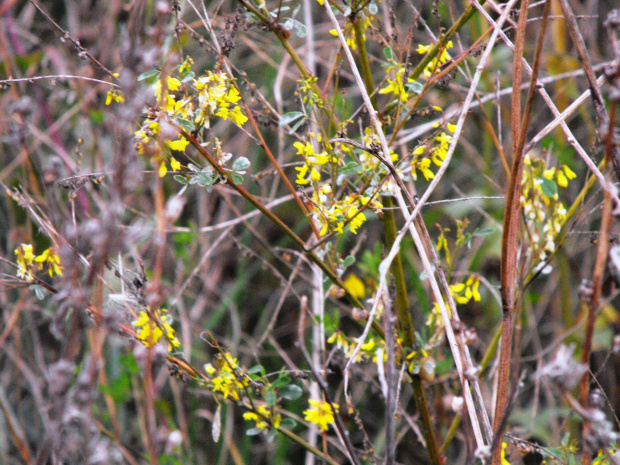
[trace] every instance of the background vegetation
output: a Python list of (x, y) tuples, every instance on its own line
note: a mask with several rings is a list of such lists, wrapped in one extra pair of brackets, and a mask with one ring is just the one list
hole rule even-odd
[(613, 2), (568, 0), (507, 2), (364, 0), (321, 2), (315, 0), (5, 1), (0, 4), (0, 181), (4, 195), (0, 201), (0, 464), (398, 463), (617, 463), (620, 366), (618, 183), (620, 156), (616, 108), (620, 93), (620, 14)]

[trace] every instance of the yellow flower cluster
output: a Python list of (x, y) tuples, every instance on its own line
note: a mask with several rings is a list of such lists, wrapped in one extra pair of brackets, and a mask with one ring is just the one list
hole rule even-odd
[[(338, 160), (334, 156), (330, 157), (325, 149), (319, 153), (315, 153), (312, 142), (313, 141), (309, 140), (303, 143), (298, 141), (293, 144), (297, 150), (297, 154), (305, 158), (304, 164), (300, 167), (295, 168), (298, 172), (296, 182), (299, 185), (306, 185), (311, 183), (316, 183), (321, 180), (321, 167), (329, 162), (336, 163)], [(319, 133), (316, 137), (316, 143), (319, 144), (322, 142), (322, 137)], [(315, 138), (314, 133), (309, 133), (310, 138)], [(327, 147), (331, 150), (331, 146)]]
[(220, 392), (226, 400), (229, 396), (234, 400), (240, 400), (240, 392), (244, 390), (249, 384), (249, 380), (240, 367), (239, 367), (237, 359), (232, 356), (229, 352), (218, 355), (215, 366), (209, 363), (203, 367), (209, 378), (210, 387), (213, 392)]
[(367, 220), (366, 215), (360, 210), (367, 206), (373, 210), (378, 211), (383, 207), (381, 203), (372, 198), (361, 194), (351, 193), (339, 200), (334, 199), (332, 195), (332, 190), (330, 184), (323, 184), (313, 193), (312, 198), (313, 205), (312, 214), (314, 219), (320, 227), (320, 234), (323, 235), (330, 231), (340, 234), (344, 234), (344, 227), (347, 223), (352, 234), (357, 234), (357, 229)]
[[(113, 102), (122, 103), (126, 100), (122, 92), (118, 89), (112, 89), (107, 92), (105, 103), (107, 107), (109, 105)], [(114, 72), (113, 76), (118, 79), (119, 73), (115, 73)]]
[[(480, 281), (478, 276), (472, 273), (465, 282), (450, 285), (450, 292), (457, 304), (463, 305), (469, 303), (472, 299), (475, 301), (481, 301), (481, 296), (479, 291)], [(432, 311), (427, 320), (427, 326), (443, 327), (440, 307), (438, 302), (435, 302)], [(445, 304), (446, 308), (450, 313), (450, 308), (446, 301)]]
[[(435, 144), (429, 148), (425, 145), (421, 145), (415, 148), (412, 153), (411, 171), (413, 179), (417, 181), (417, 171), (421, 172), (424, 177), (427, 181), (436, 177), (431, 169), (431, 162), (437, 166), (441, 167), (446, 157), (452, 138), (453, 137), (441, 129), (433, 138)], [(446, 126), (449, 132), (453, 133), (456, 129), (456, 125), (447, 122)], [(437, 112), (442, 110), (438, 107), (433, 107)], [(435, 127), (439, 127), (438, 123)], [(424, 155), (426, 151), (428, 154)]]
[[(364, 361), (371, 361), (376, 362), (376, 353), (378, 349), (384, 346), (383, 340), (376, 340), (371, 336), (369, 336), (365, 343), (361, 345), (360, 349), (353, 360), (354, 363), (358, 363)], [(326, 341), (331, 344), (336, 344), (337, 347), (343, 351), (344, 355), (347, 359), (351, 359), (353, 357), (353, 353), (357, 345), (357, 341), (350, 338), (340, 331), (337, 331)]]
[(389, 74), (393, 72), (394, 79), (387, 78), (387, 85), (379, 90), (379, 94), (386, 94), (393, 93), (403, 104), (409, 101), (409, 94), (407, 91), (406, 84), (410, 84), (415, 82), (415, 80), (408, 77), (405, 84), (405, 67), (401, 64), (391, 59), (391, 65), (387, 68), (386, 73)]
[(33, 273), (36, 269), (36, 262), (42, 269), (46, 268), (50, 277), (62, 275), (62, 268), (60, 265), (60, 259), (52, 247), (47, 249), (41, 254), (35, 257), (33, 250), (33, 245), (23, 243), (15, 249), (14, 254), (15, 252), (18, 267), (17, 276), (29, 283), (34, 281), (34, 277)]
[[(185, 128), (189, 126), (197, 128), (210, 126), (210, 118), (214, 116), (226, 120), (230, 119), (237, 125), (241, 127), (248, 119), (242, 112), (238, 103), (241, 97), (237, 89), (232, 83), (232, 79), (224, 72), (214, 72), (208, 71), (202, 76), (197, 79), (192, 78), (191, 68), (193, 64), (193, 60), (189, 56), (183, 64), (174, 69), (173, 75), (156, 79), (152, 87), (156, 102), (157, 110), (149, 112), (145, 122), (140, 129), (135, 132), (140, 153), (145, 153), (145, 146), (155, 140), (161, 131), (160, 122), (171, 121)], [(180, 170), (182, 165), (175, 157), (170, 154), (162, 155), (158, 149), (154, 161), (159, 163), (159, 176), (164, 177), (168, 171), (167, 161), (174, 172)], [(163, 141), (165, 146), (171, 151), (184, 152), (190, 142), (179, 133), (176, 138), (167, 138)], [(192, 86), (183, 83), (191, 81)]]
[(196, 117), (196, 123), (202, 125), (208, 125), (209, 116), (214, 115), (226, 120), (230, 118), (238, 126), (243, 126), (248, 119), (241, 111), (240, 106), (236, 105), (241, 98), (237, 88), (232, 85), (231, 78), (224, 72), (219, 72), (213, 73), (207, 70), (207, 73), (193, 82), (198, 94), (199, 111)]
[[(424, 77), (429, 78), (433, 73), (437, 73), (440, 71), (440, 67), (451, 59), (451, 58), (447, 50), (453, 48), (453, 43), (450, 39), (446, 44), (445, 48), (436, 56), (428, 63), (423, 72)], [(419, 44), (417, 48), (417, 52), (422, 55), (427, 53), (430, 49), (432, 45), (423, 45)]]
[(547, 168), (545, 162), (542, 158), (532, 158), (529, 154), (524, 157), (524, 165), (522, 181), (522, 187), (521, 204), (526, 222), (531, 243), (539, 260), (545, 260), (547, 252), (551, 253), (555, 252), (555, 239), (560, 230), (567, 213), (563, 203), (559, 200), (558, 186), (564, 188), (577, 176), (567, 165), (562, 165), (558, 168), (553, 167)]
[[(305, 420), (317, 425), (322, 432), (327, 431), (330, 424), (333, 424), (335, 420), (334, 416), (334, 412), (331, 405), (327, 401), (309, 399), (310, 408), (303, 412)], [(339, 405), (337, 404), (332, 404), (338, 412)]]
[(256, 427), (262, 430), (269, 428), (268, 420), (272, 424), (274, 428), (278, 428), (281, 423), (281, 414), (275, 414), (265, 405), (261, 405), (257, 407), (256, 412), (247, 412), (243, 414), (244, 420), (249, 421), (254, 421)]
[(172, 319), (167, 313), (167, 309), (159, 309), (152, 313), (149, 307), (148, 311), (141, 311), (138, 317), (133, 323), (136, 328), (137, 337), (143, 344), (146, 348), (150, 348), (160, 340), (164, 336), (168, 343), (169, 352), (181, 345), (175, 334), (175, 330), (171, 327)]
[(381, 203), (365, 195), (354, 192), (335, 200), (330, 183), (320, 184), (322, 167), (329, 163), (337, 164), (340, 160), (334, 154), (334, 148), (329, 144), (322, 145), (325, 149), (317, 153), (313, 147), (313, 138), (317, 145), (323, 142), (322, 136), (310, 132), (308, 141), (294, 143), (297, 153), (304, 158), (304, 164), (300, 167), (296, 167), (297, 173), (296, 185), (312, 185), (315, 189), (311, 198), (313, 203), (312, 214), (315, 221), (319, 226), (321, 236), (330, 231), (340, 234), (344, 234), (344, 227), (348, 224), (351, 232), (356, 235), (358, 228), (367, 220), (366, 216), (362, 211), (364, 207), (369, 207), (376, 211), (382, 208)]

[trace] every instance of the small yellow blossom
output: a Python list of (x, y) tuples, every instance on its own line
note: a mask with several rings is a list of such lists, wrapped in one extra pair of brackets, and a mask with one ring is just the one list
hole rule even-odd
[(166, 145), (172, 150), (184, 152), (186, 148), (189, 143), (189, 141), (183, 137), (180, 137), (182, 138), (172, 141), (168, 140), (166, 141)]
[(61, 276), (62, 274), (62, 268), (60, 265), (60, 258), (55, 252), (53, 248), (48, 248), (40, 255), (35, 258), (35, 261), (43, 266), (47, 265), (49, 277), (53, 277), (55, 273), (56, 275)]
[(107, 92), (105, 104), (110, 105), (113, 101), (118, 103), (122, 103), (125, 102), (125, 98), (121, 91), (119, 90), (114, 89)]
[(23, 279), (28, 282), (32, 282), (34, 279), (31, 268), (35, 257), (33, 253), (33, 246), (30, 244), (22, 244), (14, 250), (17, 257), (17, 261), (18, 267), (17, 276)]
[(175, 334), (175, 330), (170, 326), (171, 318), (167, 315), (163, 315), (168, 311), (164, 309), (153, 311), (151, 316), (145, 311), (141, 311), (137, 320), (132, 324), (137, 328), (136, 333), (139, 340), (143, 343), (145, 347), (150, 348), (160, 340), (163, 335), (168, 342), (169, 352), (181, 345)]
[(363, 298), (365, 295), (365, 286), (363, 281), (353, 273), (350, 273), (347, 277), (344, 282), (344, 287), (353, 297), (358, 298)]
[(160, 178), (161, 177), (165, 177), (168, 171), (167, 167), (164, 161), (161, 162), (158, 172)]
[(209, 383), (212, 391), (221, 393), (226, 400), (229, 397), (235, 400), (240, 400), (240, 394), (249, 384), (247, 377), (239, 367), (237, 359), (232, 356), (229, 352), (218, 355), (216, 367), (210, 364), (205, 365), (205, 371), (210, 377)]
[(179, 79), (172, 77), (168, 76), (166, 79), (167, 86), (168, 90), (173, 91), (175, 91), (179, 89), (181, 85), (181, 81)]
[(256, 427), (262, 430), (267, 429), (269, 425), (266, 420), (269, 419), (272, 423), (275, 428), (279, 428), (281, 421), (281, 414), (272, 415), (272, 414), (268, 407), (264, 405), (259, 405), (256, 412), (247, 412), (243, 414), (244, 420), (249, 421), (255, 421)]
[[(319, 400), (309, 399), (310, 408), (303, 412), (305, 420), (317, 425), (321, 431), (327, 431), (330, 424), (333, 424), (335, 420), (334, 416), (334, 412), (330, 404), (327, 402)], [(332, 404), (337, 411), (339, 407), (337, 404)]]

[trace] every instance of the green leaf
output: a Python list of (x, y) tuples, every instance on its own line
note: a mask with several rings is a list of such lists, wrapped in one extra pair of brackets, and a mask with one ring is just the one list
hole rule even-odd
[(553, 197), (556, 193), (557, 195), (557, 186), (554, 181), (550, 180), (546, 178), (540, 178), (542, 179), (541, 188), (544, 195), (548, 197)]
[(160, 72), (159, 70), (151, 70), (143, 73), (138, 76), (137, 81), (147, 81), (159, 76)]
[(195, 125), (192, 121), (185, 119), (181, 118), (177, 118), (176, 121), (185, 131), (190, 132), (194, 131), (195, 129)]
[(182, 175), (175, 175), (174, 174), (173, 179), (182, 184), (187, 185), (189, 182), (188, 178)]
[(277, 398), (276, 393), (272, 390), (267, 390), (265, 394), (265, 400), (268, 407), (273, 407), (276, 403)]
[(302, 388), (294, 384), (289, 385), (284, 387), (278, 392), (282, 397), (288, 400), (293, 400), (297, 399), (302, 396), (303, 392)]
[(126, 369), (128, 373), (136, 375), (142, 372), (134, 355), (130, 352), (128, 355), (120, 357), (120, 361), (122, 366)]
[(263, 430), (257, 427), (255, 427), (246, 431), (246, 435), (249, 436), (255, 436), (261, 434), (261, 433)]
[(385, 47), (383, 50), (384, 56), (385, 56), (387, 60), (393, 60), (393, 53), (391, 48), (389, 47)]
[(285, 114), (281, 116), (279, 123), (280, 126), (283, 126), (288, 125), (293, 122), (305, 116), (302, 112), (298, 111), (294, 111)]
[(42, 286), (38, 285), (33, 285), (29, 287), (33, 290), (34, 290), (36, 297), (40, 300), (44, 300), (46, 295), (46, 291), (45, 290)]
[(294, 19), (290, 18), (284, 23), (284, 27), (288, 30), (293, 30), (298, 37), (303, 38), (307, 37), (307, 30), (306, 26), (302, 23)]
[(195, 73), (192, 71), (191, 71), (185, 75), (181, 80), (182, 83), (187, 83), (191, 81), (195, 78)]
[(238, 185), (242, 184), (244, 180), (242, 175), (237, 174), (233, 173), (231, 176), (233, 181), (236, 185)]
[(297, 424), (297, 422), (291, 418), (285, 418), (281, 420), (280, 428), (285, 428), (289, 430), (290, 430), (294, 429)]
[(350, 255), (346, 257), (343, 262), (343, 265), (345, 268), (350, 266), (354, 264), (356, 260), (354, 256), (352, 255)]
[(339, 173), (341, 175), (346, 175), (355, 174), (361, 171), (361, 166), (357, 163), (353, 161), (347, 163), (344, 167), (340, 168)]
[(289, 132), (289, 135), (291, 135), (295, 133), (299, 128), (303, 126), (306, 120), (305, 121), (305, 118), (297, 121), (291, 128)]
[(406, 88), (412, 92), (418, 95), (422, 94), (423, 89), (423, 85), (422, 84), (415, 81), (413, 82), (407, 82), (405, 85)]
[(281, 374), (280, 374), (279, 378), (275, 381), (272, 383), (272, 387), (278, 389), (290, 384), (291, 380), (288, 376)]
[(477, 230), (473, 232), (473, 236), (484, 236), (489, 235), (495, 232), (495, 229), (493, 228), (484, 228), (486, 229), (478, 230)]
[(241, 174), (240, 172), (245, 170), (250, 167), (251, 163), (246, 157), (239, 157), (239, 158), (235, 160), (232, 167), (233, 171), (238, 172)]
[(265, 368), (261, 365), (256, 365), (251, 368), (248, 371), (249, 374), (258, 374), (260, 373), (262, 377), (266, 376), (266, 372)]

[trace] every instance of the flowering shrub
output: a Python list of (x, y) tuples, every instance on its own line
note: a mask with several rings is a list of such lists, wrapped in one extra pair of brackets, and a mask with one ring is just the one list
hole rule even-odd
[[(143, 463), (170, 465), (190, 463), (465, 464), (507, 465), (534, 461), (557, 464), (617, 464), (616, 410), (620, 265), (617, 224), (620, 203), (616, 186), (620, 172), (618, 134), (620, 12), (596, 19), (575, 0), (552, 2), (436, 2), (239, 0), (216, 2), (66, 2), (66, 7), (34, 0), (3, 4), (0, 181), (7, 194), (1, 203), (2, 321), (0, 325), (0, 427), (10, 432), (0, 444), (0, 463)], [(593, 1), (588, 10), (606, 16), (609, 4)]]

